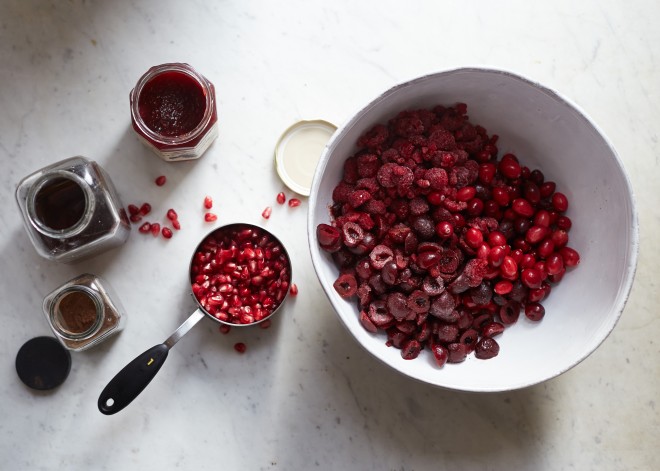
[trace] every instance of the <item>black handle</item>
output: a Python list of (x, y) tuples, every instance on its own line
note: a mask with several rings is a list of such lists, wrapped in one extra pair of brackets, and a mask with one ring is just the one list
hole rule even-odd
[(147, 350), (129, 363), (109, 382), (100, 395), (98, 401), (98, 407), (101, 412), (106, 415), (111, 415), (120, 411), (133, 401), (153, 379), (167, 358), (169, 349), (165, 344), (159, 344)]

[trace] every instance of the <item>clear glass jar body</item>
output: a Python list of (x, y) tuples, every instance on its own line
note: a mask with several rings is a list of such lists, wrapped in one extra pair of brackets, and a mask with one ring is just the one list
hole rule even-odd
[[(189, 65), (184, 63), (167, 63), (150, 68), (139, 80), (129, 96), (133, 129), (143, 142), (148, 147), (164, 160), (170, 162), (195, 159), (200, 158), (218, 136), (217, 109), (214, 85)], [(186, 127), (179, 124), (183, 121), (187, 121)]]
[(59, 262), (69, 263), (92, 256), (123, 244), (130, 233), (130, 223), (116, 190), (109, 176), (96, 162), (77, 156), (53, 164), (25, 177), (18, 185), (16, 191), (16, 199), (23, 217), (24, 225), (37, 252), (44, 257)]
[(126, 322), (126, 317), (124, 311), (115, 294), (108, 282), (93, 274), (83, 274), (67, 282), (45, 297), (43, 304), (43, 311), (50, 326), (56, 337), (65, 348), (74, 351), (81, 351), (94, 346), (123, 330)]

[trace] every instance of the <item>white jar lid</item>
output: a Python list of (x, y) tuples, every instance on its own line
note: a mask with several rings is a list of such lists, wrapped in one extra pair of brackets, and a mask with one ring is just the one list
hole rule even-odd
[(326, 145), (336, 130), (336, 126), (324, 120), (304, 120), (296, 123), (291, 126), (282, 134), (275, 148), (275, 161), (278, 174), (287, 187), (300, 195), (309, 196), (313, 177), (316, 167)]

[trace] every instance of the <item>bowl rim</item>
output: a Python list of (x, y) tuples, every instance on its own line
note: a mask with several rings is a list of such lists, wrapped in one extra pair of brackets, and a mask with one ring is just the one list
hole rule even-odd
[[(439, 70), (399, 82), (379, 94), (358, 109), (345, 121), (339, 126), (326, 145), (319, 160), (312, 182), (308, 206), (307, 224), (308, 244), (314, 270), (326, 296), (340, 321), (357, 343), (374, 357), (402, 375), (432, 386), (450, 390), (472, 392), (499, 392), (516, 390), (536, 385), (557, 377), (578, 365), (598, 349), (611, 333), (621, 317), (630, 295), (636, 273), (639, 251), (639, 224), (636, 200), (630, 177), (618, 153), (610, 140), (597, 123), (577, 104), (557, 91), (536, 81), (509, 70), (490, 66), (465, 66)], [(629, 244), (626, 258), (627, 262), (623, 281), (616, 296), (614, 308), (616, 313), (608, 322), (602, 336), (592, 348), (568, 364), (556, 370), (549, 376), (529, 382), (514, 382), (508, 387), (454, 387), (450, 385), (439, 384), (411, 374), (403, 369), (386, 361), (357, 339), (340, 313), (340, 299), (328, 290), (332, 289), (321, 281), (320, 266), (325, 262), (321, 259), (316, 237), (316, 229), (314, 217), (318, 203), (318, 190), (324, 173), (328, 163), (329, 151), (340, 137), (353, 127), (369, 110), (401, 88), (413, 86), (417, 83), (437, 77), (470, 72), (503, 75), (515, 80), (528, 84), (565, 105), (591, 126), (610, 151), (625, 183), (625, 187), (630, 199), (631, 226), (628, 232)]]

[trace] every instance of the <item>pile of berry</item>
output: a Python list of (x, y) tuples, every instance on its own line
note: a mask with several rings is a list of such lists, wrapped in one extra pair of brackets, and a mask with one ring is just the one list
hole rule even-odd
[(439, 366), (463, 361), (472, 351), (481, 360), (498, 355), (499, 345), (493, 337), (518, 320), (521, 310), (530, 320), (539, 321), (546, 313), (540, 302), (550, 294), (552, 284), (560, 282), (567, 269), (579, 264), (579, 253), (567, 246), (572, 221), (565, 215), (569, 201), (540, 170), (531, 170), (510, 153), (498, 158), (497, 135), (488, 136), (485, 128), (469, 123), (466, 104), (401, 112), (386, 125), (378, 124), (358, 139), (359, 151), (345, 161), (342, 180), (334, 189), (330, 223), (317, 226), (317, 237), (322, 248), (330, 253), (341, 271), (333, 287), (344, 298), (356, 296), (361, 324), (370, 332), (386, 331), (388, 345), (400, 348), (403, 359), (413, 359), (426, 347), (432, 352)]

